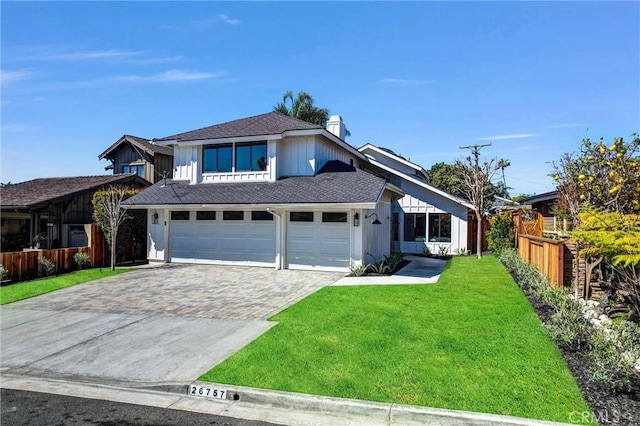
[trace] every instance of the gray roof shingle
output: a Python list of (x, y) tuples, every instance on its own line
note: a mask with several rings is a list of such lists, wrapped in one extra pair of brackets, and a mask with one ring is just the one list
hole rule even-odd
[(176, 181), (167, 179), (166, 185), (161, 181), (126, 201), (132, 205), (186, 205), (209, 204), (214, 205), (237, 204), (269, 205), (280, 204), (318, 204), (341, 203), (349, 204), (377, 202), (386, 184), (385, 180), (366, 172), (352, 167), (338, 161), (330, 161), (314, 176), (287, 177), (274, 182), (212, 183), (190, 185), (188, 181)]
[(114, 174), (116, 175), (94, 176), (40, 178), (24, 182), (7, 185), (0, 188), (0, 205), (3, 209), (8, 208), (12, 209), (16, 208), (25, 209), (37, 208), (38, 206), (43, 205), (81, 193), (115, 184), (122, 184), (134, 181), (141, 182), (144, 186), (149, 184), (134, 174)]
[(153, 140), (160, 141), (172, 140), (183, 141), (188, 141), (253, 136), (280, 134), (286, 131), (299, 130), (309, 130), (318, 129), (322, 131), (323, 127), (276, 112), (270, 112), (268, 113), (231, 121), (199, 129), (157, 139)]

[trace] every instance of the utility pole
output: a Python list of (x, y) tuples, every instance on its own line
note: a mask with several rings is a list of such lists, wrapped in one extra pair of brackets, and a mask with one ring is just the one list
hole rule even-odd
[[(472, 168), (472, 176), (465, 172), (465, 181), (469, 189), (470, 200), (474, 207), (477, 223), (476, 242), (477, 258), (482, 259), (482, 249), (483, 219), (482, 214), (484, 210), (484, 193), (486, 182), (490, 177), (485, 175), (480, 169), (479, 159), (480, 155), (480, 149), (484, 147), (491, 146), (491, 143), (486, 144), (479, 144), (461, 147), (459, 149), (470, 149), (475, 161), (471, 164)], [(467, 162), (471, 162), (469, 157)]]

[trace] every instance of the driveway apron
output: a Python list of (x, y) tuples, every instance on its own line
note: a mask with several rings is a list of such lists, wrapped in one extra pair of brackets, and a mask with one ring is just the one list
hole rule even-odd
[(184, 385), (191, 382), (275, 325), (266, 319), (322, 287), (339, 279), (344, 274), (324, 272), (280, 270), (266, 268), (171, 264), (153, 268), (144, 268), (121, 275), (73, 287), (3, 306), (0, 310), (0, 372), (43, 377), (57, 377), (105, 383), (132, 383), (138, 386)]

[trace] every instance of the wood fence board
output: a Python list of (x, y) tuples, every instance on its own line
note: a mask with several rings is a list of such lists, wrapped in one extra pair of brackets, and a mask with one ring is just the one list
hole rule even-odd
[(74, 256), (77, 252), (88, 254), (91, 267), (96, 267), (103, 266), (104, 246), (104, 237), (98, 226), (93, 225), (92, 228), (92, 246), (88, 247), (80, 247), (44, 250), (35, 250), (15, 252), (8, 252), (0, 253), (0, 262), (7, 270), (7, 277), (13, 281), (21, 281), (38, 277), (38, 260), (41, 258), (47, 258), (55, 265), (56, 269), (55, 273), (69, 272), (77, 268)]

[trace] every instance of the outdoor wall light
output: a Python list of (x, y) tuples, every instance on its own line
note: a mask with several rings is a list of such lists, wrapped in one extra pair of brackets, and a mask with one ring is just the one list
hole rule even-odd
[(376, 213), (375, 212), (368, 215), (365, 215), (365, 219), (369, 218), (373, 216), (375, 216), (375, 220), (371, 223), (375, 225), (380, 225), (381, 223), (378, 219), (378, 217)]
[(353, 225), (354, 227), (358, 227), (359, 225), (359, 213), (355, 213), (353, 217)]
[(159, 216), (157, 212), (153, 214), (152, 219), (152, 224), (158, 224)]

